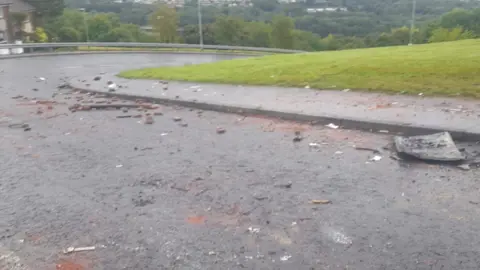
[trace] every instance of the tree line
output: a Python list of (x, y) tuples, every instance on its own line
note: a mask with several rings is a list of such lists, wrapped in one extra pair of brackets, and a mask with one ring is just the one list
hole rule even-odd
[[(275, 16), (269, 21), (247, 21), (242, 17), (227, 15), (218, 15), (214, 21), (202, 25), (204, 44), (217, 45), (268, 47), (313, 51), (332, 50), (401, 45), (409, 44), (411, 37), (414, 44), (475, 38), (480, 36), (480, 8), (471, 10), (455, 9), (435, 19), (423, 23), (411, 33), (410, 28), (405, 26), (394, 28), (387, 32), (369, 34), (364, 36), (350, 36), (330, 34), (323, 36), (307, 31), (299, 30), (296, 26), (295, 20), (291, 17), (280, 15)], [(176, 9), (165, 6), (159, 6), (148, 18), (152, 29), (151, 33), (141, 29), (139, 25), (128, 23), (122, 23), (118, 14), (112, 13), (88, 13), (72, 9), (66, 9), (59, 15), (45, 20), (44, 25), (45, 31), (50, 41), (61, 42), (95, 41), (102, 42), (150, 42), (199, 44), (199, 37), (198, 24), (187, 24), (181, 28), (179, 15)]]

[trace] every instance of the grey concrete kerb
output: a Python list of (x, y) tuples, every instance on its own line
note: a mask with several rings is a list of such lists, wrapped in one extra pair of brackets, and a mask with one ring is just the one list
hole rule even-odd
[(175, 105), (197, 109), (245, 115), (258, 115), (286, 120), (305, 122), (318, 125), (326, 125), (330, 123), (334, 123), (345, 129), (354, 129), (372, 132), (380, 132), (387, 129), (390, 134), (400, 134), (412, 136), (428, 134), (445, 131), (449, 131), (454, 139), (464, 141), (476, 141), (480, 140), (480, 132), (474, 132), (452, 128), (448, 128), (435, 126), (417, 125), (398, 123), (393, 121), (367, 120), (359, 118), (346, 117), (342, 116), (323, 115), (303, 113), (285, 109), (272, 109), (259, 106), (230, 105), (214, 102), (199, 101), (195, 99), (185, 99), (178, 96), (174, 98), (170, 97), (162, 97), (151, 95), (132, 93), (109, 92), (105, 89), (95, 89), (91, 87), (87, 87), (77, 79), (73, 79), (69, 81), (69, 86), (74, 89), (94, 93), (104, 94), (108, 97), (117, 97), (122, 99), (131, 100), (141, 99), (152, 103), (168, 105)]

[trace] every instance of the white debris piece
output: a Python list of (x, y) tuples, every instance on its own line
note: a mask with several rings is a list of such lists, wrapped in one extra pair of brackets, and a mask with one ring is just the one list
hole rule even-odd
[(68, 248), (63, 250), (63, 253), (66, 254), (72, 253), (75, 252), (87, 251), (91, 251), (95, 250), (95, 246), (89, 246), (87, 247), (76, 247), (78, 248), (72, 247), (68, 247)]
[(339, 154), (343, 154), (343, 152), (341, 151), (337, 151), (334, 153), (338, 155)]
[(382, 159), (382, 156), (376, 155), (369, 160), (371, 161), (378, 161)]
[(289, 255), (285, 255), (281, 257), (280, 258), (281, 261), (287, 261), (288, 260), (293, 256)]
[(332, 123), (329, 124), (325, 126), (333, 129), (338, 129), (339, 127), (339, 126)]
[(115, 168), (120, 168), (124, 166), (120, 164), (115, 166), (117, 167)]
[(108, 90), (111, 91), (116, 91), (117, 89), (117, 85), (114, 83), (108, 85)]
[(248, 230), (250, 233), (259, 233), (260, 232), (260, 228), (249, 227)]

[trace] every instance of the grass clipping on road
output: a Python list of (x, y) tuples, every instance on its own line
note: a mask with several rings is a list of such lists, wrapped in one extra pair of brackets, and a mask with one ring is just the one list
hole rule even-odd
[(278, 55), (239, 59), (182, 67), (167, 67), (140, 69), (121, 72), (119, 76), (127, 78), (155, 79), (251, 85), (270, 85), (300, 87), (307, 87), (319, 89), (351, 89), (377, 91), (393, 93), (403, 93), (433, 95), (455, 95), (480, 97), (480, 40), (466, 40), (461, 41), (419, 45), (309, 53), (300, 54)]

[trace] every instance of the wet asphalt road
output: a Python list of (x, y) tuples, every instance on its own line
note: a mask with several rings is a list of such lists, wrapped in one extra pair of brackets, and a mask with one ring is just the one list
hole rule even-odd
[[(383, 160), (368, 163), (372, 153), (353, 149), (353, 145), (380, 148), (391, 142), (390, 136), (343, 130), (336, 130), (269, 119), (193, 111), (185, 108), (159, 107), (164, 116), (156, 116), (154, 125), (145, 125), (137, 118), (118, 119), (119, 111), (94, 111), (70, 113), (67, 108), (79, 94), (66, 95), (66, 89), (54, 98), (58, 103), (49, 110), (46, 105), (32, 105), (31, 101), (10, 99), (16, 95), (49, 100), (63, 78), (103, 72), (115, 72), (126, 68), (167, 64), (179, 64), (216, 60), (209, 56), (175, 55), (87, 55), (0, 60), (0, 94), (0, 147), (0, 269), (114, 270), (119, 269), (411, 269), (480, 269), (478, 170), (464, 171), (445, 166), (398, 162), (389, 158), (389, 151), (382, 150)], [(69, 247), (95, 246), (96, 250), (63, 255), (62, 249)], [(7, 125), (26, 121), (33, 129), (27, 132)], [(296, 143), (292, 142), (294, 131), (300, 131), (305, 140)], [(331, 204), (312, 204), (310, 200), (330, 200)], [(217, 127), (226, 128), (226, 134), (216, 134)], [(37, 81), (34, 76), (46, 77), (46, 82)], [(320, 144), (317, 148), (308, 147), (311, 142)], [(173, 121), (173, 117), (182, 117), (180, 122)]]

